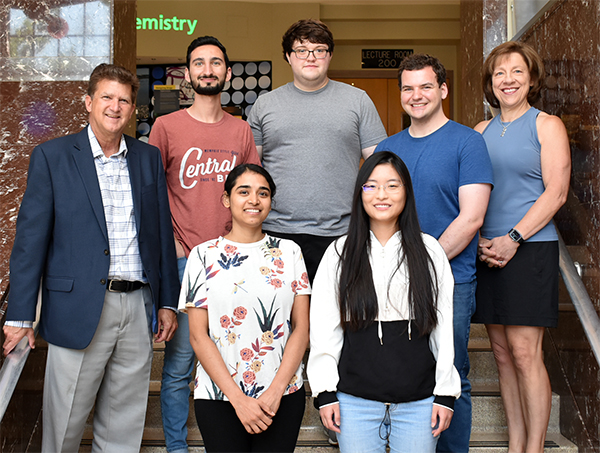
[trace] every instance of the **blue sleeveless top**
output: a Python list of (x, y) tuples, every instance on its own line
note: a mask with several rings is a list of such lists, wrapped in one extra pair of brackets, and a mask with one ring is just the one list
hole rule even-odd
[[(509, 124), (502, 137), (503, 127), (499, 114), (489, 123), (483, 133), (492, 163), (494, 179), (494, 188), (491, 193), (490, 200), (481, 233), (483, 237), (490, 239), (504, 235), (518, 223), (544, 191), (541, 168), (541, 145), (538, 138), (536, 120), (540, 111), (531, 107), (526, 113)], [(526, 241), (530, 242), (557, 241), (557, 236), (553, 220)]]

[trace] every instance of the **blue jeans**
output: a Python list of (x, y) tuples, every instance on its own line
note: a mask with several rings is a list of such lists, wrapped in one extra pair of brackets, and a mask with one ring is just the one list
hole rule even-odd
[(434, 396), (422, 400), (405, 403), (389, 404), (357, 397), (340, 392), (336, 392), (340, 405), (340, 431), (337, 435), (341, 453), (384, 453), (389, 440), (390, 453), (434, 453), (437, 440), (432, 434), (431, 419)]
[(471, 393), (471, 385), (468, 379), (470, 368), (468, 352), (468, 345), (470, 330), (470, 321), (475, 309), (475, 299), (476, 281), (468, 283), (455, 284), (453, 297), (454, 309), (454, 335), (455, 357), (454, 362), (461, 379), (461, 396), (455, 403), (453, 417), (449, 428), (441, 433), (436, 452), (468, 453), (472, 418)]
[[(195, 355), (189, 339), (189, 327), (187, 314), (177, 313), (178, 328), (173, 338), (165, 344), (164, 364), (163, 369), (161, 390), (160, 394), (163, 428), (168, 453), (188, 453), (187, 438), (187, 423), (189, 412), (189, 402), (190, 392), (189, 385), (193, 378), (194, 359)], [(187, 260), (184, 256), (177, 259), (180, 282), (182, 280)]]

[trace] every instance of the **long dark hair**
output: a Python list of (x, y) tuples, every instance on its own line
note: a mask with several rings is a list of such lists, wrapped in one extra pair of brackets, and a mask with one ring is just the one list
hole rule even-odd
[(377, 165), (391, 164), (398, 173), (404, 185), (406, 197), (405, 205), (397, 221), (397, 227), (401, 234), (402, 253), (398, 255), (398, 262), (392, 276), (396, 273), (402, 263), (406, 262), (409, 278), (408, 300), (410, 317), (422, 335), (430, 333), (437, 324), (437, 300), (438, 290), (436, 273), (433, 262), (424, 244), (418, 220), (411, 178), (406, 165), (397, 155), (389, 151), (383, 151), (374, 154), (365, 161), (359, 172), (354, 191), (349, 229), (347, 238), (340, 255), (339, 301), (342, 327), (354, 331), (366, 328), (375, 320), (378, 314), (378, 305), (369, 258), (369, 251), (371, 246), (370, 229), (370, 219), (364, 208), (362, 199), (363, 187)]

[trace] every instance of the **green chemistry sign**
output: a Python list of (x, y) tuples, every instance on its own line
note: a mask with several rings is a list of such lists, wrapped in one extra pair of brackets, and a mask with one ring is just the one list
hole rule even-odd
[(188, 35), (192, 35), (194, 33), (198, 20), (182, 19), (175, 16), (171, 18), (164, 18), (163, 14), (160, 14), (158, 18), (136, 18), (136, 29), (140, 30), (175, 31), (186, 31)]

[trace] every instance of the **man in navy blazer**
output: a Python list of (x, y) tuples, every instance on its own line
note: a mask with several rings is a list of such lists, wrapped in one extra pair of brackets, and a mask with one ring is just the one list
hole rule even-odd
[(119, 66), (102, 64), (93, 71), (85, 102), (89, 115), (89, 126), (79, 133), (49, 141), (36, 147), (31, 156), (27, 187), (21, 206), (10, 264), (11, 290), (5, 332), (4, 353), (8, 354), (24, 336), (34, 348), (32, 322), (35, 318), (38, 292), (42, 295), (40, 333), (49, 344), (44, 390), (43, 452), (78, 451), (87, 417), (95, 403), (93, 451), (139, 452), (144, 425), (152, 355), (152, 316), (154, 310), (158, 326), (154, 341), (169, 341), (177, 327), (176, 314), (179, 284), (164, 171), (159, 149), (122, 134), (134, 110), (139, 81), (130, 71)]

